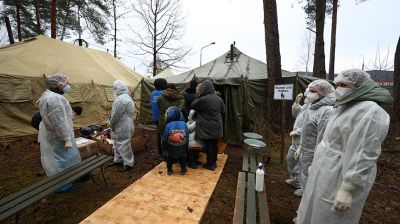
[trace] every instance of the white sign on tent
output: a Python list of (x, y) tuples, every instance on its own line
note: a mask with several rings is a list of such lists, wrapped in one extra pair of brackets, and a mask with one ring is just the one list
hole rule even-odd
[(293, 84), (280, 84), (278, 85), (274, 85), (274, 100), (293, 100)]

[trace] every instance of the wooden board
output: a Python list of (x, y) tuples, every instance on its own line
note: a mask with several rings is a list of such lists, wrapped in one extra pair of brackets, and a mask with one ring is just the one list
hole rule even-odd
[(166, 162), (160, 164), (144, 176), (128, 187), (80, 223), (94, 223), (98, 224), (109, 223), (116, 223), (120, 224), (127, 223), (161, 223), (165, 224), (172, 223), (199, 223), (206, 208), (213, 191), (221, 174), (228, 155), (219, 154), (215, 171), (211, 171), (200, 167), (197, 169), (188, 169), (187, 175), (179, 175), (180, 168), (178, 163), (173, 165), (174, 174), (170, 176), (167, 175)]

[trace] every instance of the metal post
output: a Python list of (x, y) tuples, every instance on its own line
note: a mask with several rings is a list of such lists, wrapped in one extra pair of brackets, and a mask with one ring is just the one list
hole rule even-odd
[(284, 99), (281, 105), (282, 113), (281, 122), (281, 142), (280, 159), (280, 163), (283, 164), (284, 156), (285, 145), (284, 136), (285, 132), (286, 118), (286, 102)]
[(202, 64), (202, 50), (207, 47), (211, 45), (215, 44), (215, 42), (211, 42), (211, 43), (207, 45), (202, 47), (200, 51), (200, 67)]

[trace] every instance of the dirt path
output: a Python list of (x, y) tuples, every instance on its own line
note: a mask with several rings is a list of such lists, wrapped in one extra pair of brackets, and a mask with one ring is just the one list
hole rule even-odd
[[(90, 180), (79, 183), (72, 191), (62, 194), (53, 194), (22, 212), (20, 217), (21, 223), (78, 223), (109, 200), (161, 162), (153, 140), (147, 151), (135, 153), (135, 168), (129, 172), (118, 172), (115, 167), (107, 167), (105, 171), (106, 177), (110, 185), (108, 189), (104, 189), (104, 184), (97, 185)], [(400, 182), (399, 178), (400, 164), (400, 153), (382, 153), (378, 163), (378, 173), (376, 181), (365, 206), (360, 223), (365, 224), (369, 223), (390, 224), (399, 223), (400, 215)], [(0, 147), (0, 198), (17, 191), (46, 177), (40, 163), (40, 155), (39, 150), (31, 145), (32, 139), (13, 143), (8, 148)], [(232, 223), (236, 190), (237, 176), (241, 168), (242, 158), (242, 152), (240, 147), (229, 146), (225, 151), (229, 156), (223, 172), (202, 219), (201, 224), (216, 223)], [(295, 215), (300, 199), (293, 195), (294, 190), (282, 182), (287, 178), (287, 172), (284, 164), (279, 164), (279, 151), (272, 151), (272, 161), (266, 165), (266, 186), (272, 224), (290, 224)], [(96, 180), (101, 183), (101, 175), (97, 172)], [(10, 219), (4, 223), (14, 223), (14, 219)]]

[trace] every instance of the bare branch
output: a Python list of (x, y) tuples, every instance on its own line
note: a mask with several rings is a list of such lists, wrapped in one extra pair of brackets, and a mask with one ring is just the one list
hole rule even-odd
[(134, 29), (130, 28), (134, 33), (135, 39), (130, 41), (136, 48), (135, 54), (140, 55), (150, 55), (152, 58), (152, 62), (147, 66), (152, 68), (154, 76), (159, 71), (169, 67), (180, 66), (175, 64), (180, 62), (188, 55), (191, 50), (181, 45), (181, 41), (184, 31), (184, 17), (180, 16), (181, 10), (180, 0), (139, 0), (132, 8), (139, 20), (143, 22), (143, 27), (136, 28)]

